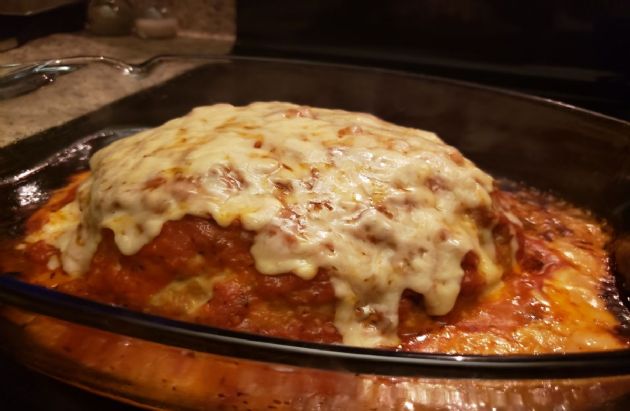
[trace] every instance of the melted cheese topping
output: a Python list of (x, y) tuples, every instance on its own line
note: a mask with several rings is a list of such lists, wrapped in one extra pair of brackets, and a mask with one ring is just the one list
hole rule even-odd
[(311, 279), (320, 268), (328, 271), (338, 300), (335, 323), (346, 344), (364, 346), (389, 346), (397, 344), (398, 302), (405, 288), (423, 295), (427, 311), (435, 316), (448, 313), (454, 305), (464, 273), (460, 264), (465, 254), (473, 250), (480, 258), (479, 270), (488, 285), (496, 283), (503, 273), (496, 262), (490, 226), (479, 227), (472, 215), (480, 210), (491, 216), (493, 180), (432, 133), (393, 125), (368, 114), (302, 107), (287, 103), (267, 102), (240, 107), (224, 104), (196, 108), (188, 115), (114, 143), (96, 153), (90, 161), (92, 175), (80, 186), (76, 200), (52, 215), (50, 223), (28, 240), (43, 239), (60, 249), (63, 269), (72, 276), (85, 273), (105, 228), (112, 230), (120, 252), (131, 256), (158, 235), (164, 223), (188, 215), (210, 217), (223, 227), (239, 221), (243, 227), (256, 233), (252, 251), (258, 272), (269, 275), (291, 272), (305, 279)]

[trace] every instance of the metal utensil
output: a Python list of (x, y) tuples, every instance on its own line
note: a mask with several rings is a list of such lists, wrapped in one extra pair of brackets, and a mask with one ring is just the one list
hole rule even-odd
[(54, 81), (60, 75), (69, 73), (89, 64), (96, 63), (104, 64), (117, 69), (124, 75), (131, 75), (139, 77), (147, 75), (159, 63), (178, 60), (215, 61), (222, 61), (221, 56), (203, 55), (158, 55), (138, 64), (132, 64), (119, 59), (103, 56), (77, 56), (23, 63), (15, 63), (0, 65), (0, 100), (10, 98), (30, 92)]

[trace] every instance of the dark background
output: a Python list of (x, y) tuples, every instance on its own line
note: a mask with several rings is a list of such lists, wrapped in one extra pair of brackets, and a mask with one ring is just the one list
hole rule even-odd
[[(288, 57), (386, 67), (469, 81), (506, 88), (555, 99), (630, 120), (630, 0), (538, 0), (518, 1), (496, 0), (389, 0), (322, 0), (318, 1), (258, 0), (237, 0), (237, 32), (236, 54)], [(4, 410), (129, 410), (133, 409), (62, 384), (23, 368), (7, 355), (0, 353), (0, 407)], [(81, 31), (85, 17), (85, 4), (76, 4), (32, 16), (0, 16), (0, 38), (16, 37), (20, 45), (49, 33)]]
[(286, 56), (389, 67), (487, 84), (551, 98), (630, 120), (630, 1), (616, 0), (534, 0), (528, 1), (480, 0), (390, 0), (302, 1), (268, 0), (262, 1), (237, 1), (238, 31), (235, 53), (275, 56)]
[(0, 408), (4, 411), (48, 411), (52, 410), (75, 411), (137, 411), (137, 408), (94, 395), (77, 388), (72, 387), (25, 368), (8, 354), (0, 351)]

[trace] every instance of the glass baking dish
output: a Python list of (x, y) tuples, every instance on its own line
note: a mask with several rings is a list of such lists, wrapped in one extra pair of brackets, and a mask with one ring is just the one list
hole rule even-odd
[[(6, 273), (0, 277), (2, 347), (28, 366), (72, 385), (149, 408), (229, 410), (292, 409), (304, 410), (525, 409), (625, 409), (630, 396), (630, 350), (583, 354), (520, 356), (464, 356), (397, 352), (288, 341), (180, 322), (85, 300), (21, 282), (18, 274)], [(630, 225), (630, 124), (555, 102), (454, 81), (384, 70), (280, 60), (231, 57), (200, 66), (165, 83), (110, 104), (104, 108), (0, 150), (0, 207), (4, 214), (0, 229), (2, 236), (18, 235), (25, 218), (74, 172), (85, 168), (92, 152), (115, 139), (186, 113), (195, 106), (220, 102), (243, 104), (260, 100), (277, 100), (372, 113), (392, 122), (434, 131), (490, 173), (553, 191), (609, 220), (622, 240)], [(630, 332), (630, 319), (626, 319), (621, 332)]]

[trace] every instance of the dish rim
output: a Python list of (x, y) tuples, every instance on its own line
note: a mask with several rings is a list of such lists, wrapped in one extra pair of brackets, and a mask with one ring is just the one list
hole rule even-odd
[(0, 276), (0, 302), (18, 308), (78, 325), (165, 345), (221, 356), (267, 363), (335, 371), (405, 377), (508, 379), (567, 379), (630, 375), (630, 349), (583, 353), (524, 355), (465, 355), (409, 352), (317, 343), (277, 338), (176, 320), (97, 302), (63, 293), (41, 286), (29, 284), (15, 278), (15, 273), (5, 273)]
[[(370, 71), (434, 81), (481, 90), (487, 91), (551, 106), (557, 109), (576, 112), (592, 116), (630, 128), (630, 120), (626, 120), (615, 117), (589, 109), (583, 107), (577, 106), (558, 100), (499, 87), (446, 77), (413, 72), (400, 69), (394, 69), (376, 66), (366, 66), (355, 64), (328, 62), (322, 62), (314, 60), (304, 59), (298, 59), (279, 57), (270, 57), (239, 55), (229, 55), (222, 58), (228, 60), (251, 61), (292, 64), (298, 64), (364, 71)], [(217, 57), (218, 61), (222, 57)]]

